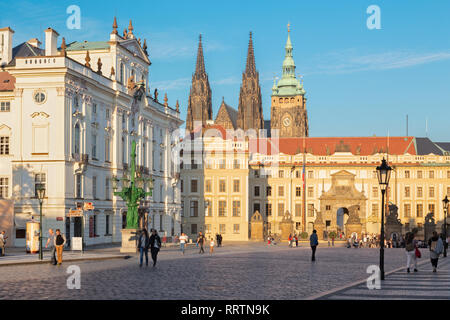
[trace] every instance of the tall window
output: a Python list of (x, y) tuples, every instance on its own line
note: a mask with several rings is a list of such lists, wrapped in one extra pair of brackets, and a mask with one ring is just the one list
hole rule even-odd
[(97, 199), (97, 177), (95, 176), (93, 176), (92, 181), (92, 195), (93, 199)]
[(410, 188), (411, 187), (407, 186), (405, 188), (405, 197), (410, 197)]
[(5, 177), (0, 177), (0, 198), (6, 198), (8, 197), (8, 193), (9, 179)]
[(417, 217), (423, 217), (423, 205), (421, 204), (417, 204)]
[(314, 194), (314, 187), (308, 187), (308, 196), (309, 198), (313, 198)]
[(191, 189), (190, 191), (193, 193), (197, 193), (198, 191), (198, 181), (196, 180), (191, 180), (191, 186), (190, 190)]
[(272, 216), (272, 204), (270, 203), (266, 203), (266, 215), (268, 216)]
[(308, 204), (308, 217), (314, 217), (314, 204)]
[(219, 180), (219, 192), (224, 193), (226, 192), (226, 181), (224, 180)]
[(278, 195), (279, 197), (283, 197), (284, 195), (284, 186), (279, 186), (278, 189)]
[(233, 192), (237, 193), (240, 192), (240, 180), (234, 180), (233, 183)]
[(410, 217), (411, 215), (411, 205), (409, 204), (404, 204), (404, 217), (407, 218), (405, 217)]
[(407, 170), (405, 172), (405, 178), (408, 179), (410, 178), (410, 172), (411, 171)]
[(267, 186), (266, 189), (266, 196), (268, 197), (272, 195), (272, 188), (271, 186)]
[(220, 234), (225, 234), (226, 232), (226, 224), (220, 224), (219, 226), (219, 230)]
[(281, 217), (282, 216), (284, 216), (284, 203), (278, 203), (278, 210), (277, 215)]
[(301, 189), (303, 189), (299, 186), (297, 186), (296, 189), (296, 197), (301, 197)]
[(434, 198), (435, 194), (435, 188), (433, 187), (429, 187), (429, 197)]
[(106, 136), (105, 139), (105, 162), (111, 162), (111, 140), (109, 136)]
[(39, 184), (42, 184), (45, 190), (46, 188), (46, 174), (44, 173), (39, 173), (35, 174), (35, 195), (36, 199), (38, 197), (37, 192), (36, 186)]
[(236, 169), (240, 169), (240, 161), (236, 159), (235, 159), (233, 163), (233, 168)]
[(225, 217), (226, 215), (226, 201), (220, 200), (218, 204), (219, 204), (218, 211), (218, 216), (221, 217)]
[(97, 136), (94, 132), (92, 135), (91, 141), (92, 139), (92, 148), (91, 152), (92, 156), (93, 159), (97, 159)]
[(240, 233), (240, 225), (238, 224), (234, 224), (233, 227), (233, 233), (238, 234)]
[(284, 171), (283, 170), (279, 170), (278, 175), (279, 178), (283, 178), (284, 176)]
[(421, 187), (417, 187), (417, 197), (422, 197), (423, 195), (423, 188)]
[(372, 187), (372, 196), (375, 198), (379, 197), (378, 196), (378, 187)]
[(76, 174), (75, 177), (75, 198), (80, 199), (82, 196), (82, 178), (81, 174)]
[(372, 214), (371, 212), (372, 216), (373, 216), (377, 217), (378, 215), (378, 209), (379, 211), (378, 206), (378, 204), (374, 203), (376, 204), (372, 204)]
[(107, 178), (105, 180), (105, 198), (106, 200), (110, 200), (111, 195), (110, 192), (110, 180), (111, 179)]
[(435, 205), (433, 204), (429, 204), (428, 207), (428, 212), (433, 213), (435, 212)]
[(212, 182), (209, 178), (208, 180), (205, 180), (205, 192), (209, 192), (208, 193), (212, 192)]
[(260, 195), (260, 188), (259, 186), (255, 186), (254, 189), (254, 195), (255, 197), (259, 197)]
[(78, 123), (75, 125), (74, 132), (74, 145), (73, 152), (75, 155), (80, 154), (80, 127)]
[(198, 201), (190, 201), (190, 216), (193, 217), (198, 217)]
[(313, 171), (308, 171), (308, 179), (313, 179)]
[(430, 179), (434, 179), (434, 172), (432, 169), (429, 173), (429, 177)]
[(121, 161), (122, 159), (122, 164), (127, 164), (128, 162), (127, 154), (126, 152), (126, 148), (125, 137), (122, 136), (121, 141), (122, 158)]
[(0, 155), (9, 155), (10, 153), (10, 137), (8, 136), (1, 136), (0, 139)]
[(240, 202), (239, 200), (235, 200), (234, 202), (233, 200), (233, 217), (239, 217), (240, 215)]
[(124, 64), (122, 63), (120, 63), (119, 72), (119, 80), (123, 85), (124, 81)]
[(0, 103), (0, 112), (9, 112), (10, 110), (10, 102), (8, 101), (3, 101), (1, 102)]
[(163, 163), (164, 161), (164, 157), (162, 152), (160, 152), (160, 162), (159, 166), (161, 173), (164, 169)]
[(418, 179), (422, 179), (423, 178), (423, 174), (422, 171), (418, 171), (417, 173), (417, 177)]
[(110, 235), (110, 215), (108, 214), (106, 215), (105, 216), (105, 235)]

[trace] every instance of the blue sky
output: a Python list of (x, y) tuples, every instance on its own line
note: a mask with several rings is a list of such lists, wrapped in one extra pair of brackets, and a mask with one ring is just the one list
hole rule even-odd
[[(256, 61), (262, 89), (264, 118), (270, 119), (270, 94), (274, 76), (280, 76), (287, 33), (287, 23), (291, 22), (291, 34), (297, 71), (304, 76), (304, 86), (307, 92), (310, 136), (361, 136), (384, 135), (401, 136), (406, 134), (406, 115), (409, 114), (409, 135), (425, 136), (426, 120), (428, 124), (428, 136), (435, 141), (450, 141), (450, 1), (444, 0), (425, 1), (409, 0), (383, 1), (379, 0), (337, 1), (265, 1), (239, 0), (217, 1), (193, 0), (155, 1), (151, 0), (130, 2), (117, 0), (101, 1), (39, 1), (1, 0), (0, 5), (0, 27), (11, 26), (15, 31), (14, 46), (35, 36), (43, 40), (43, 30), (50, 26), (66, 37), (67, 42), (89, 40), (108, 40), (113, 18), (117, 16), (120, 32), (133, 20), (134, 32), (138, 37), (147, 39), (151, 61), (150, 78), (152, 88), (158, 87), (160, 94), (167, 91), (170, 105), (178, 99), (185, 119), (191, 77), (194, 70), (198, 37), (202, 32), (205, 52), (205, 62), (212, 89), (214, 118), (224, 95), (227, 103), (237, 109), (242, 72), (245, 67), (249, 31), (253, 32)], [(68, 30), (66, 8), (73, 3), (81, 8), (81, 30)], [(377, 4), (381, 10), (381, 30), (369, 30), (366, 25), (368, 5)]]

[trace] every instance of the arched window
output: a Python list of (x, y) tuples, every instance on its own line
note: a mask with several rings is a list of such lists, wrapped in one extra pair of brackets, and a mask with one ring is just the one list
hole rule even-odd
[(80, 154), (80, 127), (78, 123), (75, 125), (74, 132), (74, 138), (73, 153), (76, 154)]
[(119, 79), (121, 83), (124, 83), (124, 67), (123, 63), (120, 63), (119, 74)]

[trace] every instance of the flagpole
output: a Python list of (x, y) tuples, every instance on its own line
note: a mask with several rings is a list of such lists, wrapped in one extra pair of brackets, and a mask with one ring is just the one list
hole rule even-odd
[(306, 232), (306, 176), (305, 172), (306, 160), (306, 153), (305, 155), (306, 149), (306, 133), (305, 131), (303, 138), (303, 168), (302, 172), (303, 184), (303, 212), (302, 231), (305, 232)]

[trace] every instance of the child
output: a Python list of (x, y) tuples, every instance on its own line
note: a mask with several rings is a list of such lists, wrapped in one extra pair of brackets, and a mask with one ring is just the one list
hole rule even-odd
[(214, 250), (215, 243), (213, 238), (211, 238), (210, 241), (210, 254), (211, 256)]

